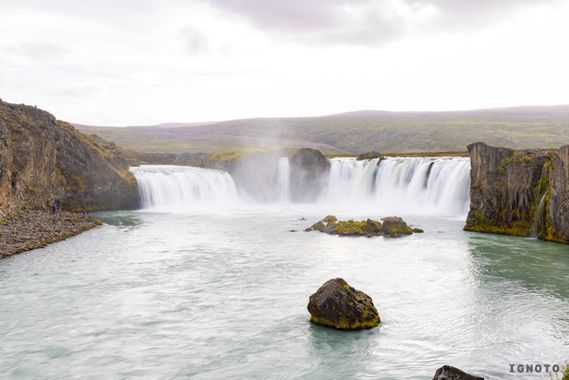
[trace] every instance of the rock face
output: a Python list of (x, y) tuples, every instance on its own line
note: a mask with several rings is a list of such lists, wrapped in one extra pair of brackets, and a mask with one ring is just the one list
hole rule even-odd
[(24, 209), (43, 209), (51, 206), (58, 199), (63, 209), (70, 210), (86, 210), (125, 209), (138, 207), (138, 192), (136, 182), (129, 170), (129, 166), (122, 150), (115, 145), (98, 138), (81, 134), (70, 125), (64, 122), (58, 121), (49, 113), (30, 106), (10, 104), (0, 101), (0, 219), (6, 215)]
[(515, 151), (508, 149), (491, 147), (483, 143), (476, 143), (468, 147), (471, 160), (471, 187), (470, 192), (471, 204), (465, 230), (522, 236), (536, 236), (542, 239), (564, 243), (569, 243), (569, 146), (562, 147), (559, 151)]
[(399, 237), (403, 235), (410, 235), (415, 232), (420, 233), (424, 231), (419, 228), (412, 229), (401, 217), (389, 217), (382, 219), (383, 223), (372, 219), (368, 219), (364, 221), (356, 221), (352, 220), (344, 221), (338, 221), (336, 217), (332, 215), (328, 215), (323, 219), (305, 230), (306, 232), (317, 231), (332, 235), (347, 236), (368, 236), (366, 237), (378, 236)]
[(460, 370), (454, 367), (445, 365), (437, 370), (432, 380), (484, 380), (484, 378), (471, 375)]
[(300, 148), (290, 159), (290, 170), (291, 200), (299, 202), (308, 202), (315, 201), (327, 185), (330, 168), (330, 162), (319, 150), (308, 148)]
[(339, 278), (328, 281), (311, 296), (307, 308), (311, 315), (310, 322), (344, 330), (352, 330), (372, 328), (378, 326), (380, 322), (380, 317), (377, 310), (374, 305), (372, 299), (366, 294), (353, 288), (344, 279)]

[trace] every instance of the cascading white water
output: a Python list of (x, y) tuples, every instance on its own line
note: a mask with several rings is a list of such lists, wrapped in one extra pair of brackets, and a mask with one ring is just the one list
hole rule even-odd
[(289, 161), (287, 157), (283, 157), (279, 159), (278, 166), (277, 177), (278, 183), (279, 199), (281, 202), (285, 202), (289, 201), (290, 197), (290, 168)]
[[(470, 161), (466, 158), (423, 158), (390, 158), (359, 161), (353, 158), (340, 158), (332, 159), (328, 185), (318, 201), (321, 206), (332, 209), (345, 206), (382, 214), (433, 214), (459, 216), (465, 216), (469, 208)], [(137, 179), (144, 209), (150, 209), (168, 211), (192, 210), (197, 208), (230, 207), (240, 202), (241, 198), (232, 177), (226, 171), (176, 166), (142, 166), (131, 169)], [(276, 187), (268, 191), (278, 191), (271, 198), (287, 203), (290, 199), (290, 170), (288, 158), (284, 157), (278, 160), (276, 176)]]
[(179, 166), (146, 165), (130, 168), (137, 181), (143, 208), (161, 211), (180, 211), (198, 209), (204, 207), (210, 208), (219, 206), (224, 207), (232, 205), (239, 201), (237, 189), (232, 177), (226, 171)]
[(469, 205), (470, 169), (470, 161), (466, 158), (384, 158), (380, 163), (378, 159), (359, 161), (352, 158), (332, 159), (328, 192), (322, 198), (322, 202), (344, 202), (362, 205), (383, 213), (466, 215)]

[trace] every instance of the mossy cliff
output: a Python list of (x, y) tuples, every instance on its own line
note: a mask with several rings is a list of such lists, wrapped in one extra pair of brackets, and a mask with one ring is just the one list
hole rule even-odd
[(30, 106), (10, 104), (0, 100), (0, 219), (9, 214), (25, 209), (47, 209), (58, 199), (62, 208), (72, 211), (133, 208), (138, 206), (138, 194), (136, 182), (129, 170), (128, 162), (122, 149), (95, 136), (86, 136), (74, 129), (70, 124), (57, 120), (49, 113)]
[(536, 236), (542, 239), (564, 243), (569, 243), (569, 188), (568, 184), (569, 154), (569, 146), (562, 147), (559, 151), (549, 150), (537, 150), (515, 151), (511, 149), (492, 147), (482, 143), (475, 143), (468, 147), (472, 165), (470, 194), (471, 204), (465, 229), (469, 231), (495, 233), (519, 236)]

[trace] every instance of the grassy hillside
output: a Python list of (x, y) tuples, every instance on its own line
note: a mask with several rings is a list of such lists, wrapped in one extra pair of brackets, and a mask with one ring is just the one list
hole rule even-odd
[(297, 118), (268, 118), (237, 120), (211, 123), (161, 126), (129, 127), (97, 127), (77, 125), (84, 133), (96, 134), (103, 138), (117, 143), (127, 148), (145, 152), (211, 152), (238, 148), (273, 147), (291, 148), (305, 146), (318, 148), (330, 154), (343, 154), (375, 150), (385, 152), (463, 151), (468, 144), (482, 140), (493, 145), (515, 148), (555, 148), (569, 143), (569, 105), (561, 106), (538, 106), (451, 112), (407, 112), (363, 111), (319, 117)]

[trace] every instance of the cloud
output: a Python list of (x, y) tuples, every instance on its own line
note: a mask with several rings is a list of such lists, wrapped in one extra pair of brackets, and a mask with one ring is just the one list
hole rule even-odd
[(69, 52), (65, 47), (54, 43), (39, 41), (34, 41), (30, 42), (26, 42), (6, 48), (5, 51), (18, 55), (23, 56), (33, 61), (43, 61), (56, 60), (61, 58)]
[(210, 47), (208, 38), (203, 32), (196, 28), (192, 26), (185, 26), (181, 31), (181, 36), (186, 49), (191, 55), (197, 54), (208, 51)]
[(319, 44), (382, 45), (412, 32), (423, 33), (477, 29), (482, 28), (508, 17), (522, 6), (548, 4), (557, 0), (376, 0), (201, 0), (212, 6), (245, 19), (255, 26), (265, 31), (279, 34), (305, 44)]

